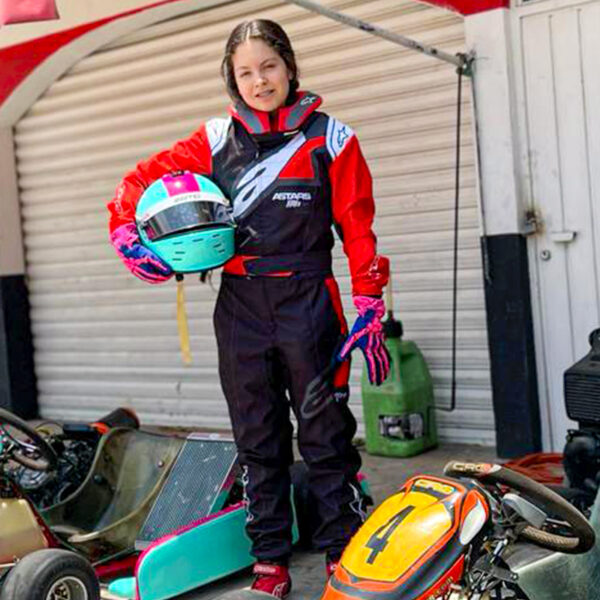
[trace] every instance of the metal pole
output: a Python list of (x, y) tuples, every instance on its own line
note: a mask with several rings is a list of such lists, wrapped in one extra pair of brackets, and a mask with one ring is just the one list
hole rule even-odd
[(353, 17), (338, 12), (330, 9), (310, 0), (286, 0), (289, 2), (300, 6), (310, 11), (320, 14), (344, 24), (377, 36), (410, 49), (417, 51), (432, 57), (452, 64), (462, 70), (466, 71), (467, 61), (463, 55), (452, 55), (432, 47), (420, 43), (399, 34), (386, 30)]

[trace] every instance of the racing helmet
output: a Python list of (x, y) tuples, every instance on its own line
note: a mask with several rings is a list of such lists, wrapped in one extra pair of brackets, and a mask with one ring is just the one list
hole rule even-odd
[(185, 171), (166, 175), (155, 181), (144, 191), (136, 207), (136, 224), (142, 243), (163, 260), (177, 273), (186, 273), (206, 271), (222, 265), (234, 255), (234, 224), (231, 216), (230, 203), (218, 187), (207, 177)]

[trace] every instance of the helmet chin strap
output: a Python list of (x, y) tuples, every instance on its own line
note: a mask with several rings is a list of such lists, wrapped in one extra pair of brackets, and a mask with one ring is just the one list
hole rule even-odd
[(177, 290), (177, 321), (181, 353), (183, 361), (186, 366), (191, 364), (192, 359), (191, 356), (189, 336), (189, 331), (185, 304), (184, 281), (184, 277), (182, 273), (176, 274)]

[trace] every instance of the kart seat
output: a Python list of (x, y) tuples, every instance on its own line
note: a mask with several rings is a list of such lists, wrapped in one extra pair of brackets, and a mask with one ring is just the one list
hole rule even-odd
[(82, 485), (67, 499), (41, 512), (43, 518), (53, 532), (76, 550), (83, 553), (92, 561), (104, 559), (133, 550), (136, 536), (161, 488), (185, 440), (181, 438), (154, 434), (133, 429), (115, 428), (105, 434), (100, 441), (91, 469)]

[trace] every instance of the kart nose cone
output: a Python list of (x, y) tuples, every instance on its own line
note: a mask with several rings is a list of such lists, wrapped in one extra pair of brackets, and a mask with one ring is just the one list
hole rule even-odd
[(320, 600), (349, 600), (350, 597), (346, 595), (340, 591), (335, 589), (333, 585), (332, 585), (335, 580), (335, 575), (332, 576), (327, 583), (323, 594)]

